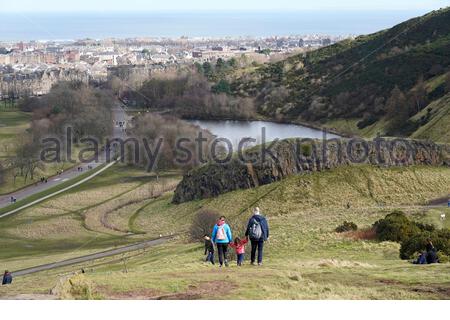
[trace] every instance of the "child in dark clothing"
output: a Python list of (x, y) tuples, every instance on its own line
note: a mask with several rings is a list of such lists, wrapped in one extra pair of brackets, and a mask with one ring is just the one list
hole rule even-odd
[(235, 249), (237, 257), (237, 265), (241, 267), (244, 259), (245, 251), (245, 246), (248, 242), (248, 238), (246, 238), (242, 240), (238, 237), (236, 237), (234, 241), (229, 244), (231, 247)]
[(12, 275), (7, 269), (4, 273), (2, 281), (2, 285), (7, 285), (12, 283)]
[(214, 245), (211, 239), (208, 235), (204, 235), (204, 239), (205, 249), (204, 255), (207, 255), (205, 262), (211, 262), (214, 266)]

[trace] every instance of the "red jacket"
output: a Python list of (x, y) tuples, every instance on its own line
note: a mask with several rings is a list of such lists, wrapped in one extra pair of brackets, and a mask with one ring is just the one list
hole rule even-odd
[(248, 242), (248, 240), (247, 239), (243, 239), (237, 244), (234, 243), (236, 242), (230, 242), (229, 245), (235, 249), (237, 255), (238, 254), (244, 254), (245, 252), (245, 246)]

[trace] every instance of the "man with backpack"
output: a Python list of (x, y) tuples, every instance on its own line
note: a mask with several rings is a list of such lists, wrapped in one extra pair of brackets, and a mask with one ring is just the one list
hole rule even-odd
[(250, 238), (251, 244), (251, 265), (255, 265), (256, 251), (258, 251), (258, 266), (262, 265), (263, 255), (263, 249), (264, 243), (269, 237), (269, 227), (266, 218), (262, 216), (258, 207), (253, 210), (253, 216), (249, 220), (246, 231), (245, 235)]
[(221, 216), (218, 222), (214, 227), (211, 238), (212, 242), (216, 244), (218, 253), (220, 267), (222, 267), (224, 263), (227, 268), (229, 266), (227, 256), (228, 245), (232, 240), (232, 234), (230, 226), (225, 222), (225, 217)]

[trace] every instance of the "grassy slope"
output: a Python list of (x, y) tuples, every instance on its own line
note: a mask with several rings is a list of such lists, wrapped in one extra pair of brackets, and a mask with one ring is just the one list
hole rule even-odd
[(414, 119), (419, 119), (423, 116), (427, 116), (428, 110), (430, 110), (430, 116), (431, 120), (427, 122), (424, 126), (420, 127), (417, 131), (413, 133), (412, 137), (415, 138), (425, 139), (429, 139), (440, 142), (450, 143), (450, 94), (448, 94), (442, 98), (437, 100), (431, 104), (421, 112), (414, 117)]
[[(200, 208), (211, 208), (227, 215), (236, 235), (241, 233), (252, 206), (259, 205), (269, 219), (272, 234), (267, 246), (266, 264), (257, 271), (247, 265), (239, 269), (233, 265), (227, 271), (202, 264), (202, 244), (186, 242), (186, 236), (181, 235), (173, 242), (157, 247), (84, 265), (89, 271), (84, 277), (99, 297), (132, 298), (154, 298), (167, 295), (180, 298), (269, 298), (276, 299), (307, 298), (363, 298), (378, 299), (450, 298), (450, 265), (415, 266), (398, 259), (398, 244), (356, 240), (334, 233), (333, 229), (344, 220), (352, 220), (362, 227), (367, 227), (391, 210), (381, 205), (397, 207), (404, 205), (419, 204), (450, 193), (450, 169), (425, 167), (382, 169), (362, 166), (302, 176), (294, 176), (284, 181), (254, 189), (231, 192), (214, 199), (196, 201), (175, 206), (170, 203), (171, 194), (144, 203), (133, 221), (133, 227), (148, 233), (130, 239), (150, 238), (164, 234), (187, 231), (195, 212)], [(13, 287), (0, 288), (0, 295), (46, 292), (57, 283), (62, 275), (81, 268), (78, 266), (17, 278)], [(9, 259), (1, 263), (12, 269), (36, 261), (38, 256), (49, 262), (62, 256), (62, 252), (43, 250), (28, 257), (23, 245), (36, 242), (16, 234), (15, 242), (10, 242)], [(425, 210), (409, 208), (408, 212), (416, 219), (435, 223), (443, 227), (439, 219), (440, 210)], [(95, 240), (78, 251), (80, 254), (97, 248), (110, 246), (120, 238), (101, 234), (99, 243)], [(72, 243), (89, 236), (80, 237), (79, 233), (63, 235), (54, 234), (56, 238), (47, 240), (50, 247), (54, 241)], [(113, 178), (108, 187), (93, 183), (92, 190), (87, 186), (81, 191), (85, 197), (99, 188), (114, 188), (118, 180)], [(22, 217), (17, 221), (9, 221), (8, 225), (0, 229), (1, 235), (10, 234), (16, 227), (16, 223), (28, 218)], [(253, 280), (256, 271), (261, 279), (259, 284)], [(126, 171), (114, 173), (124, 179)], [(27, 215), (45, 215), (36, 210)], [(20, 243), (22, 249), (16, 252), (14, 247)], [(95, 231), (87, 231), (92, 238), (96, 236)], [(217, 284), (217, 280), (223, 280), (223, 284)], [(66, 202), (66, 209), (72, 205)]]

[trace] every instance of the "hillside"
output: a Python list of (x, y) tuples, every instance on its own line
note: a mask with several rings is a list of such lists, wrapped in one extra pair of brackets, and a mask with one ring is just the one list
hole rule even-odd
[[(450, 7), (402, 23), (390, 29), (344, 41), (337, 44), (286, 59), (277, 63), (267, 64), (234, 80), (232, 87), (235, 94), (255, 97), (260, 113), (278, 119), (292, 121), (310, 121), (334, 127), (352, 133), (381, 133), (395, 135), (410, 135), (431, 122), (436, 114), (423, 118), (414, 116), (426, 109), (429, 104), (440, 99), (450, 91), (450, 15)], [(372, 126), (377, 128), (373, 130), (367, 129)]]
[[(235, 191), (214, 198), (175, 205), (171, 203), (173, 193), (169, 192), (153, 199), (147, 196), (159, 184), (168, 185), (176, 176), (164, 175), (168, 181), (156, 181), (152, 175), (144, 175), (125, 166), (118, 166), (110, 169), (84, 186), (68, 195), (62, 195), (2, 221), (0, 225), (0, 238), (5, 247), (0, 256), (1, 266), (13, 270), (90, 253), (123, 244), (174, 233), (180, 234), (177, 238), (163, 245), (83, 264), (17, 277), (11, 287), (0, 286), (0, 298), (41, 298), (181, 299), (449, 299), (450, 264), (420, 267), (399, 259), (399, 244), (360, 239), (357, 234), (336, 234), (333, 229), (345, 220), (354, 222), (363, 230), (395, 208), (401, 208), (413, 219), (448, 229), (449, 223), (438, 220), (441, 210), (414, 206), (424, 204), (429, 200), (444, 196), (449, 193), (450, 173), (449, 168), (424, 166), (384, 169), (367, 166), (345, 167), (312, 175), (297, 175), (273, 184), (252, 189)], [(243, 267), (238, 268), (233, 264), (227, 270), (203, 264), (203, 243), (189, 240), (187, 232), (196, 213), (201, 209), (212, 209), (226, 215), (235, 235), (241, 234), (251, 208), (256, 205), (261, 207), (271, 226), (271, 237), (266, 246), (265, 265), (257, 269), (248, 265), (248, 256)], [(254, 281), (256, 271), (262, 282), (257, 285)], [(126, 227), (140, 234), (125, 234)], [(74, 276), (83, 267), (87, 273)], [(220, 278), (220, 289), (216, 289)]]

